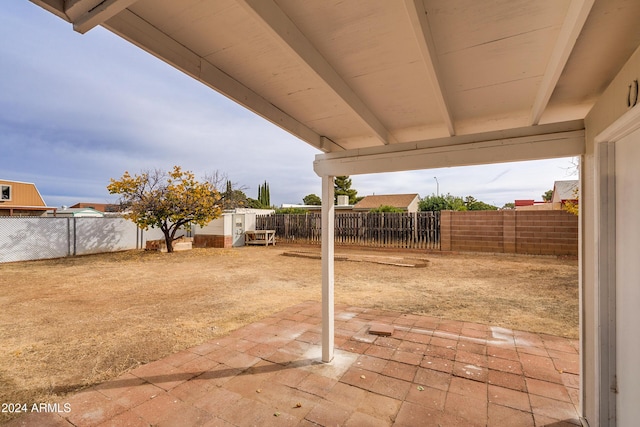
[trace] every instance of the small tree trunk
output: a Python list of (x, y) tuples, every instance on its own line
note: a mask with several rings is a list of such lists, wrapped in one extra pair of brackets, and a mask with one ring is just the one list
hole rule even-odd
[(173, 241), (171, 233), (171, 231), (165, 223), (162, 227), (161, 225), (161, 230), (163, 233), (165, 238), (165, 242), (168, 254), (173, 252), (173, 244), (172, 246)]
[(167, 251), (168, 253), (172, 253), (173, 251), (172, 239), (168, 231), (165, 231), (165, 240)]

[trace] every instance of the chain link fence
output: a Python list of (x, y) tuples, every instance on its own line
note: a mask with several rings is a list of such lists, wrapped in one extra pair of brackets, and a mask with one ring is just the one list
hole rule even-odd
[(0, 217), (0, 263), (7, 262), (56, 258), (143, 248), (147, 240), (159, 239), (163, 236), (161, 230), (153, 229), (142, 231), (133, 222), (120, 218), (70, 218), (42, 217)]

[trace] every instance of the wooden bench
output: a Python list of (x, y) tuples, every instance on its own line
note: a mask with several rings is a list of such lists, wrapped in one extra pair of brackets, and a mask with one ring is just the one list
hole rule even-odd
[(267, 246), (270, 244), (275, 246), (275, 230), (255, 230), (251, 231), (245, 231), (245, 245), (263, 245)]

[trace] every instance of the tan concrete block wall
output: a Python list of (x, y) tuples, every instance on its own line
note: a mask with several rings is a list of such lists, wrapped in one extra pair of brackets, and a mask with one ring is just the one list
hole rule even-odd
[(458, 251), (485, 252), (504, 252), (503, 235), (503, 220), (501, 212), (495, 211), (470, 211), (468, 212), (452, 212), (451, 229), (451, 250)]
[(451, 223), (452, 211), (441, 211), (440, 216), (440, 241), (441, 245), (440, 249), (443, 251), (452, 251), (451, 244), (452, 240), (451, 235)]
[(516, 228), (516, 252), (530, 254), (561, 255), (578, 255), (578, 217), (569, 213), (562, 211), (548, 211), (544, 212), (535, 212), (539, 215), (532, 215), (534, 212), (518, 212)]
[(462, 212), (442, 211), (441, 216), (441, 250), (446, 251), (490, 252), (547, 255), (578, 255), (578, 217), (563, 211), (474, 211)]

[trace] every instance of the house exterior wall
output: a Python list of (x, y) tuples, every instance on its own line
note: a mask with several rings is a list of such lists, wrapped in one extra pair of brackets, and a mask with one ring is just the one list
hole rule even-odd
[(418, 211), (419, 203), (419, 197), (416, 197), (409, 205), (407, 208), (407, 212), (413, 213)]
[(441, 251), (460, 251), (527, 254), (544, 255), (561, 255), (578, 256), (578, 217), (563, 211), (504, 211), (469, 211), (463, 212), (445, 211), (441, 212)]
[[(538, 204), (531, 205), (525, 206), (516, 206), (516, 210), (519, 211), (535, 211), (552, 210), (557, 208), (551, 203), (540, 203)], [(560, 209), (560, 207), (558, 204), (558, 209)]]
[(640, 302), (640, 265), (637, 261), (640, 238), (640, 226), (638, 226), (638, 212), (640, 212), (640, 201), (638, 197), (638, 186), (640, 182), (640, 171), (637, 166), (640, 155), (640, 130), (615, 143), (616, 191), (616, 292), (615, 296), (616, 306), (616, 347), (617, 385), (619, 392), (617, 396), (617, 418), (619, 426), (631, 425), (637, 423), (640, 416), (638, 405), (640, 401), (640, 366), (637, 361), (640, 350), (640, 342), (637, 331), (637, 326), (640, 322), (640, 317), (637, 313)]
[[(626, 256), (636, 254), (640, 251), (639, 242), (635, 241), (609, 251), (600, 243), (611, 237), (605, 234), (607, 218), (611, 219), (606, 211), (612, 209), (608, 198), (616, 196), (601, 184), (609, 178), (601, 173), (603, 156), (601, 149), (595, 141), (596, 136), (620, 119), (629, 109), (627, 103), (634, 81), (640, 80), (640, 48), (631, 57), (597, 102), (585, 119), (586, 137), (586, 149), (582, 164), (581, 215), (582, 239), (581, 245), (583, 253), (581, 265), (582, 331), (583, 413), (590, 425), (633, 425), (640, 416), (640, 380), (637, 376), (637, 361), (629, 357), (629, 349), (638, 346), (638, 333), (628, 329), (626, 325), (640, 325), (640, 313), (637, 309), (639, 301), (635, 301), (635, 309), (621, 307), (611, 308), (604, 299), (608, 292), (627, 292), (632, 296), (640, 285), (636, 277), (630, 277), (626, 271), (614, 271), (617, 276), (612, 279), (603, 274), (608, 258), (613, 258), (617, 263)], [(640, 163), (640, 152), (626, 148), (625, 164), (613, 166), (618, 195), (625, 194), (630, 185), (635, 186), (636, 190), (630, 197), (637, 199), (638, 178), (632, 169), (624, 165)], [(635, 202), (627, 204), (616, 203), (614, 208), (616, 219), (629, 213), (637, 217), (637, 210), (633, 211)], [(632, 223), (625, 223), (625, 235), (637, 235), (640, 224), (636, 221)], [(606, 370), (611, 358), (615, 359), (615, 372), (617, 383), (608, 376)], [(606, 327), (609, 315), (616, 319), (614, 337), (609, 336)], [(615, 408), (611, 404), (610, 399), (615, 399)], [(640, 140), (635, 140), (631, 144), (640, 144)], [(627, 183), (625, 188), (620, 188), (623, 182)], [(621, 160), (616, 152), (616, 161)]]
[[(44, 214), (46, 206), (42, 198), (34, 184), (14, 181), (0, 180), (0, 185), (7, 185), (11, 186), (11, 200), (5, 201), (0, 199), (0, 216), (40, 216)], [(44, 210), (30, 209), (23, 209), (35, 207), (42, 207)]]
[(0, 207), (21, 206), (46, 207), (45, 203), (34, 184), (20, 182), (0, 180), (0, 185), (12, 185), (12, 200), (3, 202), (0, 202)]
[[(359, 202), (353, 206), (353, 211), (369, 211), (373, 209), (376, 209), (382, 206), (391, 206), (405, 211), (411, 213), (417, 212), (418, 210), (420, 198), (418, 194), (391, 194), (389, 195), (372, 195), (366, 196)], [(337, 208), (342, 207), (338, 203)]]

